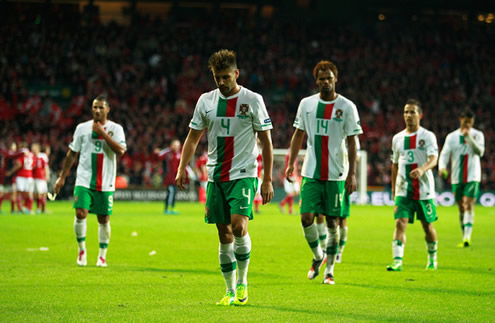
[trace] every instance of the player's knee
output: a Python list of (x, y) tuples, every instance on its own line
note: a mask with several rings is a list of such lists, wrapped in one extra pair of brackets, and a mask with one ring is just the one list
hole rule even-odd
[(87, 216), (87, 210), (81, 209), (76, 209), (76, 217), (79, 219), (85, 219)]
[(307, 227), (313, 224), (314, 220), (314, 218), (313, 214), (308, 213), (305, 213), (301, 214), (301, 223), (303, 227)]

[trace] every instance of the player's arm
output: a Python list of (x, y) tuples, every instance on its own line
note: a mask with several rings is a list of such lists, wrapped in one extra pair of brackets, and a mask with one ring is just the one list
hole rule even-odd
[(45, 167), (45, 177), (46, 181), (49, 181), (50, 177), (50, 169), (48, 163), (47, 163)]
[(422, 166), (415, 169), (410, 172), (410, 175), (412, 179), (417, 179), (421, 177), (427, 171), (434, 168), (437, 164), (438, 157), (435, 155), (431, 155), (427, 157), (429, 158), (428, 159), (427, 163)]
[(22, 166), (22, 165), (17, 159), (14, 163), (14, 165), (10, 170), (6, 171), (5, 175), (8, 176), (10, 176), (19, 170)]
[(294, 163), (296, 160), (302, 145), (304, 139), (305, 131), (296, 128), (294, 133), (291, 139), (291, 141), (289, 149), (289, 159), (287, 168), (285, 172), (286, 179), (290, 182), (293, 182), (291, 178), (294, 171)]
[(69, 174), (71, 169), (77, 158), (78, 154), (78, 153), (73, 151), (69, 149), (63, 163), (63, 168), (60, 174), (55, 183), (54, 188), (54, 194), (58, 194), (61, 188), (65, 183), (66, 176)]
[(108, 145), (112, 150), (114, 152), (120, 157), (122, 157), (126, 150), (125, 146), (122, 145), (117, 142), (107, 133), (105, 131), (103, 127), (100, 122), (97, 122), (93, 121), (93, 123), (92, 130), (104, 139)]
[(356, 144), (356, 140), (355, 136), (347, 136), (348, 145), (348, 149), (349, 169), (348, 174), (345, 182), (345, 186), (346, 194), (348, 195), (357, 190), (357, 183), (355, 174), (356, 172), (357, 150)]
[(258, 132), (258, 136), (261, 144), (262, 149), (263, 171), (263, 179), (261, 187), (261, 195), (263, 200), (263, 204), (269, 203), (272, 199), (274, 195), (272, 180), (273, 156), (273, 148), (270, 130)]
[(392, 163), (391, 176), (391, 182), (392, 198), (394, 201), (395, 197), (395, 193), (396, 181), (398, 173), (398, 164), (396, 163)]
[(184, 143), (179, 164), (175, 181), (176, 181), (176, 184), (180, 190), (184, 190), (186, 181), (187, 181), (186, 168), (193, 156), (196, 150), (198, 144), (203, 134), (204, 130), (197, 130), (190, 128), (188, 135)]
[(445, 142), (439, 157), (439, 163), (438, 161), (439, 167), (439, 175), (445, 177), (443, 178), (447, 178), (448, 175), (447, 166), (450, 160), (451, 156), (451, 151), (449, 142), (448, 137), (445, 141)]
[(480, 157), (483, 156), (484, 152), (484, 143), (477, 143), (468, 131), (465, 135), (466, 142), (470, 145), (474, 153), (480, 156)]

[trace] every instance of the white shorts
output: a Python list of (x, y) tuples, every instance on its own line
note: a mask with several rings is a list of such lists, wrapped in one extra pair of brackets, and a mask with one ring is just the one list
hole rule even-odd
[(299, 192), (299, 183), (296, 181), (295, 181), (291, 183), (286, 179), (284, 181), (284, 189), (287, 194), (298, 194)]
[(15, 185), (13, 184), (2, 184), (4, 185), (0, 185), (0, 193), (6, 194), (9, 193), (13, 193), (15, 190)]
[(40, 179), (34, 179), (34, 193), (39, 194), (43, 194), (47, 193), (47, 184), (46, 180)]
[(17, 177), (16, 178), (16, 183), (17, 191), (22, 192), (28, 192), (32, 193), (34, 190), (34, 182), (33, 178)]

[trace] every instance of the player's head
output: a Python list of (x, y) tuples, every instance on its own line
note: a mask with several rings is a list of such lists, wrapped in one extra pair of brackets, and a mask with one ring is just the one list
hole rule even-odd
[(404, 107), (404, 117), (405, 123), (407, 128), (413, 129), (419, 127), (421, 118), (423, 116), (421, 104), (419, 100), (413, 99), (408, 99)]
[(475, 120), (475, 115), (473, 111), (471, 109), (467, 108), (461, 112), (461, 113), (459, 117), (460, 124), (460, 128), (463, 129), (470, 129), (473, 127)]
[(14, 141), (10, 143), (9, 149), (12, 151), (17, 151), (17, 145), (15, 141)]
[(170, 149), (176, 152), (180, 151), (180, 147), (181, 145), (179, 140), (178, 139), (174, 139), (171, 141), (170, 148)]
[(36, 155), (38, 155), (40, 152), (40, 144), (38, 143), (32, 143), (31, 147), (31, 151)]
[(325, 94), (329, 94), (335, 91), (335, 84), (338, 79), (338, 70), (335, 64), (329, 61), (321, 61), (314, 67), (313, 72), (314, 77), (320, 93)]
[(213, 75), (215, 82), (221, 93), (225, 96), (229, 96), (233, 94), (237, 88), (237, 79), (239, 75), (239, 71), (237, 67), (236, 58), (235, 52), (225, 49), (216, 52), (209, 58), (208, 65)]
[(104, 122), (107, 120), (107, 116), (110, 110), (110, 108), (108, 100), (105, 95), (99, 95), (93, 100), (92, 107), (93, 120), (95, 121)]

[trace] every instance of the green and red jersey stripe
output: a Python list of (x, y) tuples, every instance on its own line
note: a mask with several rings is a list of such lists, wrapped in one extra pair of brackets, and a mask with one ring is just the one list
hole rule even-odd
[(460, 183), (467, 183), (468, 181), (468, 169), (469, 171), (468, 162), (468, 154), (466, 154), (460, 156), (461, 160), (460, 161), (459, 180)]
[(218, 181), (223, 182), (230, 181), (230, 172), (232, 165), (232, 160), (234, 156), (234, 137), (217, 137), (217, 164), (214, 171), (214, 181)]
[(419, 179), (412, 179), (410, 176), (411, 171), (412, 171), (417, 168), (418, 168), (418, 164), (406, 164), (405, 167), (406, 175), (406, 179), (408, 184), (407, 189), (407, 196), (408, 198), (412, 198), (414, 200), (419, 200), (420, 198), (420, 194)]
[(416, 144), (417, 136), (416, 134), (412, 136), (405, 136), (404, 139), (404, 150), (416, 149)]
[(328, 147), (329, 137), (325, 136), (315, 135), (314, 145), (316, 158), (316, 163), (315, 170), (313, 176), (314, 179), (324, 180), (328, 180), (329, 170), (328, 160), (329, 156), (329, 151)]
[[(90, 185), (90, 189), (96, 190), (97, 191), (101, 191), (102, 187), (102, 180), (103, 166), (104, 154), (102, 153), (92, 153), (91, 158), (92, 158), (91, 163), (92, 169)], [(101, 140), (104, 138), (100, 136), (94, 132), (92, 132), (92, 139)]]
[(330, 120), (331, 119), (334, 105), (333, 103), (331, 104), (325, 104), (321, 102), (318, 102), (317, 110), (316, 115), (317, 118), (326, 119)]
[(219, 98), (217, 109), (217, 117), (235, 117), (236, 108), (238, 97), (237, 97), (230, 99), (226, 100), (228, 99)]

